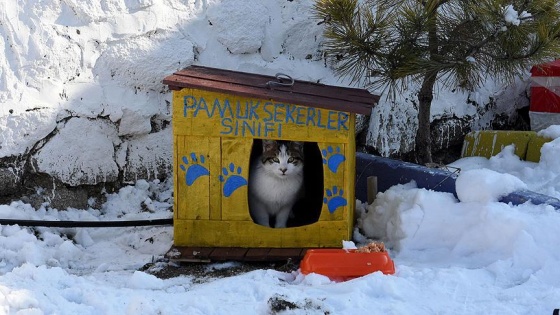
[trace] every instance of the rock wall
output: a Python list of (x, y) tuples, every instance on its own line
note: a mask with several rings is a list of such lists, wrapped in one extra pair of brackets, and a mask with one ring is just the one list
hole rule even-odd
[(274, 75), (280, 71), (298, 79), (340, 84), (322, 59), (320, 44), (322, 29), (310, 15), (312, 1), (202, 0), (193, 1), (111, 0), (96, 2), (81, 0), (47, 0), (6, 5), (0, 3), (0, 35), (6, 39), (0, 46), (6, 57), (0, 61), (0, 201), (7, 202), (21, 197), (37, 206), (45, 201), (54, 207), (86, 207), (92, 204), (92, 197), (140, 179), (164, 179), (170, 176), (172, 168), (171, 92), (161, 82), (164, 77), (193, 63), (215, 67)]
[[(321, 46), (323, 28), (311, 15), (312, 0), (198, 0), (194, 1), (114, 0), (95, 1), (79, 0), (46, 0), (0, 4), (0, 34), (4, 39), (0, 44), (5, 58), (0, 58), (0, 202), (22, 198), (36, 206), (45, 202), (59, 209), (70, 207), (85, 208), (95, 203), (94, 197), (140, 179), (164, 179), (170, 176), (172, 168), (171, 94), (161, 81), (166, 76), (193, 63), (207, 66), (273, 75), (280, 72), (301, 80), (347, 86), (349, 82), (335, 76)], [(415, 95), (411, 92), (403, 94), (403, 99), (392, 102), (382, 101), (373, 111), (371, 117), (360, 117), (358, 129), (364, 142), (382, 156), (398, 155), (411, 150), (414, 139), (413, 128), (416, 124)], [(480, 117), (492, 116), (494, 108), (482, 113), (468, 103), (469, 95), (449, 98), (447, 92), (439, 95), (433, 112), (434, 120), (441, 122), (440, 135), (436, 135), (443, 147), (449, 134), (461, 135), (461, 131), (449, 124), (447, 117), (474, 117), (465, 129), (483, 128)], [(495, 91), (476, 91), (477, 104), (484, 105), (488, 96), (503, 91), (496, 87)]]

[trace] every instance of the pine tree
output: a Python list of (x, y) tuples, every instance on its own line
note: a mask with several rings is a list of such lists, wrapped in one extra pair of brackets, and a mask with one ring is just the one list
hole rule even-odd
[(316, 0), (313, 13), (325, 24), (325, 48), (328, 55), (336, 59), (335, 68), (341, 76), (350, 77), (354, 83), (364, 81), (370, 88), (381, 89), (390, 97), (413, 86), (418, 87), (418, 127), (415, 140), (416, 161), (421, 164), (431, 162), (430, 109), (436, 87), (443, 87), (470, 90), (479, 86), (490, 77), (505, 83), (511, 82), (515, 77), (526, 72), (530, 66), (560, 57), (560, 7), (555, 0), (349, 0)]

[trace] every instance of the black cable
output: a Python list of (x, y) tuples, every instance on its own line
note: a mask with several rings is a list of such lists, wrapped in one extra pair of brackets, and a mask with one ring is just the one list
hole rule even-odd
[(22, 226), (45, 227), (78, 227), (89, 228), (112, 227), (121, 227), (144, 226), (167, 225), (173, 225), (173, 219), (168, 219), (139, 220), (117, 221), (53, 221), (33, 220), (11, 219), (0, 219), (0, 225), (18, 225)]

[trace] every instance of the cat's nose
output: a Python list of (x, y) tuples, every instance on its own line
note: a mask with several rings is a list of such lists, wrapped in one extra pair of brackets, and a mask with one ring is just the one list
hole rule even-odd
[(282, 168), (278, 169), (283, 173), (281, 174), (285, 174), (287, 170), (287, 168)]

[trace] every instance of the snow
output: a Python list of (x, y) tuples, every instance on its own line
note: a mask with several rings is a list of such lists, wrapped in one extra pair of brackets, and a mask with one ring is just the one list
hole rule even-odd
[[(460, 177), (457, 181), (457, 193), (462, 201), (461, 193), (465, 192), (465, 198), (495, 199), (515, 190), (526, 189), (560, 199), (560, 176), (560, 160), (558, 156), (560, 145), (560, 130), (558, 125), (552, 125), (538, 134), (554, 139), (544, 144), (541, 149), (541, 158), (539, 163), (530, 162), (521, 160), (514, 153), (513, 145), (507, 146), (498, 154), (488, 159), (478, 157), (466, 158), (450, 163), (450, 166), (461, 169), (463, 176), (474, 177), (485, 173), (498, 172), (495, 176), (486, 177), (482, 180), (477, 181), (476, 187), (469, 187), (470, 180), (463, 183)], [(477, 197), (471, 196), (467, 192), (472, 189), (478, 190)], [(476, 174), (470, 174), (473, 170)], [(484, 191), (479, 187), (485, 187)]]
[[(74, 186), (82, 184), (96, 184), (103, 181), (114, 181), (118, 175), (118, 167), (113, 159), (114, 145), (120, 144), (120, 140), (117, 136), (117, 131), (111, 124), (94, 122), (86, 118), (72, 118), (67, 121), (58, 123), (59, 132), (58, 136), (41, 148), (35, 158), (37, 165), (38, 171), (55, 174), (65, 183)], [(78, 151), (68, 152), (67, 148), (73, 145)], [(91, 174), (96, 174), (101, 178), (92, 178)]]
[[(458, 198), (461, 202), (477, 202), (486, 203), (492, 201), (497, 201), (502, 197), (507, 195), (513, 192), (522, 190), (528, 188), (521, 180), (514, 176), (509, 174), (504, 174), (487, 169), (477, 169), (471, 170), (463, 171), (456, 181), (456, 191)], [(476, 182), (476, 186), (472, 184)]]
[(526, 11), (523, 11), (520, 15), (518, 12), (513, 6), (514, 5), (507, 5), (504, 9), (504, 19), (506, 23), (518, 26), (520, 25), (522, 19), (531, 17), (531, 14)]
[[(261, 269), (234, 276), (200, 281), (190, 274), (162, 280), (140, 269), (149, 262), (159, 262), (173, 243), (172, 226), (112, 228), (60, 228), (0, 226), (0, 314), (271, 314), (283, 300), (286, 314), (360, 314), (373, 313), (406, 314), (548, 314), (560, 306), (560, 233), (560, 213), (551, 206), (526, 204), (516, 206), (495, 201), (508, 192), (524, 188), (560, 198), (560, 126), (550, 126), (540, 134), (556, 139), (542, 146), (540, 163), (524, 162), (513, 154), (513, 146), (490, 158), (464, 158), (451, 165), (462, 170), (457, 182), (458, 199), (451, 194), (417, 188), (414, 183), (399, 185), (379, 194), (371, 206), (357, 201), (358, 224), (353, 242), (364, 243), (368, 238), (385, 241), (396, 264), (397, 274), (389, 276), (375, 273), (346, 282), (335, 282), (321, 275)], [(98, 183), (93, 168), (105, 177), (117, 176), (117, 165), (144, 164), (147, 172), (155, 172), (165, 158), (154, 152), (169, 152), (169, 129), (146, 135), (152, 118), (169, 119), (166, 101), (171, 100), (160, 81), (164, 76), (191, 63), (266, 74), (287, 73), (296, 79), (343, 85), (325, 65), (317, 48), (322, 30), (306, 13), (312, 1), (285, 1), (199, 0), (195, 1), (111, 0), (98, 2), (76, 0), (48, 1), (0, 2), (0, 46), (6, 58), (0, 58), (0, 157), (24, 154), (38, 141), (56, 132), (57, 138), (38, 148), (34, 164), (40, 171), (57, 172), (70, 185)], [(106, 201), (99, 207), (94, 199), (88, 209), (53, 209), (46, 204), (37, 210), (23, 201), (0, 205), (0, 218), (47, 220), (130, 220), (172, 218), (172, 182), (147, 181), (130, 178), (131, 185), (106, 195)], [(490, 95), (500, 95), (497, 106), (509, 106), (526, 85), (519, 83), (510, 90), (491, 82), (471, 95), (442, 90), (433, 105), (435, 118), (452, 111), (459, 117), (473, 114), (477, 108), (460, 105), (467, 97), (483, 105)], [(387, 111), (400, 111), (402, 117), (414, 116), (414, 110), (405, 106), (393, 107), (376, 106), (374, 128), (393, 118)], [(406, 138), (374, 137), (397, 133), (379, 129), (371, 135), (391, 150), (394, 142), (406, 147)], [(508, 6), (504, 18), (512, 24), (527, 16)], [(396, 121), (396, 129), (413, 130), (414, 121)], [(235, 267), (235, 262), (208, 265), (215, 269)], [(73, 154), (62, 156), (61, 151), (71, 145)], [(352, 240), (340, 240), (348, 249)]]
[(551, 138), (553, 139), (560, 138), (560, 126), (558, 125), (553, 125), (539, 132), (538, 131), (538, 135), (545, 137)]
[[(359, 314), (373, 311), (382, 313), (449, 314), (453, 313), (530, 314), (549, 313), (560, 306), (560, 278), (557, 228), (560, 224), (560, 213), (551, 206), (526, 204), (516, 206), (495, 201), (508, 192), (522, 188), (535, 189), (535, 181), (522, 182), (540, 172), (545, 173), (546, 163), (528, 163), (512, 157), (512, 148), (507, 147), (500, 154), (489, 159), (472, 157), (456, 161), (462, 170), (457, 180), (458, 200), (452, 194), (417, 188), (413, 182), (395, 186), (379, 194), (370, 206), (357, 201), (358, 225), (355, 242), (363, 242), (368, 238), (385, 241), (398, 270), (395, 275), (372, 274), (345, 282), (335, 282), (321, 275), (260, 269), (239, 275), (199, 282), (191, 274), (162, 280), (140, 269), (146, 263), (159, 260), (173, 243), (172, 228), (167, 226), (116, 228), (29, 228), (14, 226), (0, 226), (0, 305), (6, 314), (178, 314), (269, 314), (276, 303), (284, 302), (296, 308), (288, 314)], [(172, 201), (172, 183), (139, 181), (107, 196), (107, 200), (100, 208), (56, 210), (45, 206), (37, 211), (23, 201), (0, 206), (0, 217), (45, 220), (123, 220), (169, 218)], [(544, 162), (560, 155), (560, 137), (542, 151)], [(216, 269), (232, 268), (238, 264), (229, 262), (208, 265)], [(560, 176), (560, 168), (548, 168), (549, 178)], [(548, 189), (558, 196), (560, 189), (551, 182)], [(351, 240), (340, 240), (346, 249), (354, 246)], [(553, 133), (559, 126), (552, 126), (543, 133)]]

